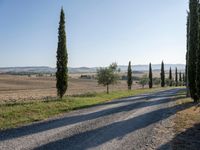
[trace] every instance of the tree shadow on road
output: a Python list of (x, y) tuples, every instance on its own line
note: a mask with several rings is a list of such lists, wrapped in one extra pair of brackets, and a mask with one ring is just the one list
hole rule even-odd
[[(177, 94), (172, 94), (172, 90), (167, 90), (169, 91), (159, 92), (156, 94), (152, 95), (152, 97), (150, 95), (149, 101), (148, 100), (144, 100), (144, 97), (136, 99), (128, 99), (129, 102), (134, 102), (129, 104), (115, 107), (102, 110), (87, 114), (73, 116), (63, 117), (56, 119), (44, 122), (37, 123), (30, 125), (22, 127), (16, 129), (12, 129), (0, 132), (0, 141), (4, 141), (6, 140), (24, 136), (33, 134), (49, 130), (54, 129), (72, 124), (90, 120), (95, 119), (106, 116), (111, 115), (122, 112), (127, 112), (132, 110), (161, 104), (170, 102), (172, 99), (171, 100), (170, 96), (174, 96)], [(157, 100), (152, 102), (150, 98), (157, 98)], [(120, 100), (120, 103), (125, 103), (123, 102), (127, 100)], [(183, 97), (183, 95), (180, 95), (180, 97)], [(137, 100), (142, 100), (140, 101), (135, 101)], [(177, 100), (175, 99), (173, 99), (173, 100)]]
[[(128, 134), (140, 129), (144, 128), (167, 118), (181, 110), (186, 109), (192, 106), (193, 104), (191, 103), (189, 104), (182, 104), (174, 106), (168, 108), (164, 108), (150, 112), (134, 117), (130, 119), (113, 123), (96, 129), (77, 134), (70, 137), (67, 137), (63, 139), (53, 142), (51, 142), (47, 144), (37, 148), (35, 149), (51, 149), (49, 150), (57, 149), (62, 150), (66, 149), (70, 150), (71, 149), (75, 149), (79, 150), (79, 149), (83, 150), (96, 147), (111, 140), (116, 139), (120, 139), (127, 135)], [(180, 99), (182, 97), (177, 97), (176, 100)], [(79, 145), (75, 144), (77, 143), (81, 144)], [(101, 135), (97, 137), (96, 135)]]
[[(127, 102), (133, 102), (135, 100), (141, 100), (139, 99), (143, 100), (146, 99), (146, 100), (154, 98), (165, 97), (172, 97), (176, 95), (177, 96), (181, 96), (185, 97), (186, 96), (182, 93), (175, 93), (177, 94), (171, 93), (175, 90), (173, 89), (169, 89), (171, 90), (161, 91), (154, 93), (142, 94), (134, 96), (130, 96), (118, 99), (112, 100), (112, 101), (96, 105), (99, 106), (107, 105), (111, 104), (115, 104)], [(184, 89), (177, 89), (177, 91), (184, 91), (187, 89), (182, 88)]]

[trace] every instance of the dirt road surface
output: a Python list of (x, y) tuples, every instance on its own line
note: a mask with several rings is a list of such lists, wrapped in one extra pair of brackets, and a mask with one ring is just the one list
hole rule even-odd
[(171, 149), (171, 145), (169, 142), (173, 137), (173, 133), (172, 128), (173, 124), (172, 120), (176, 112), (182, 109), (181, 105), (176, 107), (175, 103), (176, 99), (171, 98), (176, 95), (176, 93), (184, 89), (173, 89), (170, 90), (159, 92), (152, 94), (145, 94), (116, 100), (92, 107), (71, 112), (55, 118), (15, 129), (12, 129), (0, 132), (0, 149), (3, 150), (37, 149), (46, 150), (44, 149), (53, 150), (83, 150), (87, 149), (104, 150), (130, 150), (134, 149), (139, 150), (148, 149), (146, 150), (157, 149)]

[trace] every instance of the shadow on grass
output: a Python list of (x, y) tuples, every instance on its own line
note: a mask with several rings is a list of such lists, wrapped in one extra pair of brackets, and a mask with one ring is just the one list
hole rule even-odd
[(174, 137), (170, 142), (163, 145), (158, 149), (161, 150), (165, 149), (171, 145), (174, 150), (199, 150), (200, 148), (200, 124), (195, 124), (194, 126), (190, 128), (183, 132), (182, 132)]
[[(170, 102), (171, 100), (170, 96), (175, 96), (180, 89), (175, 89), (177, 90), (170, 90), (162, 92), (158, 92), (155, 94), (150, 94), (149, 98), (148, 95), (136, 96), (138, 97), (134, 98), (129, 97), (126, 101), (126, 99), (116, 101), (109, 102), (101, 105), (104, 105), (120, 103), (120, 105), (118, 106), (113, 106), (113, 108), (109, 108), (87, 114), (78, 115), (74, 116), (70, 116), (64, 117), (57, 119), (44, 122), (37, 123), (15, 129), (11, 129), (3, 131), (0, 132), (0, 141), (2, 141), (15, 138), (40, 132), (45, 131), (52, 129), (54, 129), (68, 125), (99, 118), (102, 117), (115, 114), (115, 113), (126, 112), (136, 109), (142, 108), (150, 106), (157, 105)], [(157, 112), (153, 112), (148, 115), (147, 113), (145, 118), (145, 116), (141, 116), (141, 119), (143, 119), (154, 114), (157, 115)], [(159, 120), (160, 119), (153, 121), (153, 118), (151, 122), (144, 122), (144, 125), (150, 124), (154, 122)], [(113, 125), (117, 125), (124, 124), (124, 122), (115, 124)], [(158, 111), (162, 114), (162, 109)], [(180, 95), (177, 99), (183, 96), (184, 95)], [(128, 123), (132, 122), (132, 120), (131, 119)], [(149, 101), (145, 99), (147, 99), (148, 97)], [(141, 120), (136, 118), (135, 118), (137, 120)], [(129, 103), (126, 102), (128, 101)]]

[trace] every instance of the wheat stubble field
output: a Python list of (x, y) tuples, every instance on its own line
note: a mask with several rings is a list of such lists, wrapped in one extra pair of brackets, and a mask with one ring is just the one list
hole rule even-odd
[[(19, 101), (35, 100), (40, 99), (55, 97), (56, 97), (56, 84), (55, 77), (38, 77), (34, 76), (28, 77), (29, 76), (9, 75), (0, 75), (0, 102)], [(78, 76), (80, 75), (70, 75), (69, 82), (69, 86), (66, 95), (73, 95), (82, 94), (90, 92), (101, 92), (105, 91), (105, 87), (98, 85), (97, 81), (96, 80), (88, 79), (79, 79)], [(119, 81), (119, 83), (110, 87), (110, 91), (123, 90), (127, 89), (127, 86), (126, 81)], [(139, 88), (139, 85), (135, 85), (134, 88)]]

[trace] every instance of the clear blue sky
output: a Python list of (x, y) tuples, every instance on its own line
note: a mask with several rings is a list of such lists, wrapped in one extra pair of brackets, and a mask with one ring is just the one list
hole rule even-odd
[(59, 17), (61, 6), (63, 6), (65, 11), (67, 26), (67, 43), (69, 58), (69, 66), (74, 67), (86, 66), (90, 67), (97, 66), (106, 66), (113, 62), (126, 65), (130, 59), (134, 64), (160, 63), (163, 59), (165, 63), (185, 63), (186, 41), (186, 11), (188, 7), (188, 0), (0, 0), (0, 67), (17, 66), (50, 66), (55, 67), (56, 63), (57, 35)]

